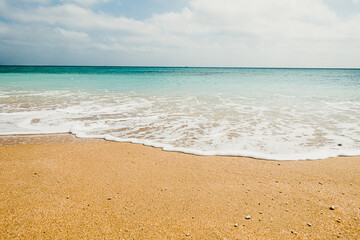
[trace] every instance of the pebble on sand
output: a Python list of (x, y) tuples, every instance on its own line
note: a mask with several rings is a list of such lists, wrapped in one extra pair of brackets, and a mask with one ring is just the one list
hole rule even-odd
[(330, 206), (329, 209), (331, 210), (335, 210), (335, 207), (334, 206)]
[(248, 215), (244, 218), (248, 220), (252, 218), (250, 217), (252, 216)]
[(238, 227), (238, 224), (236, 223), (235, 222), (234, 227)]
[(109, 197), (108, 200), (111, 200), (113, 198)]
[(312, 225), (311, 223), (307, 223), (307, 224), (310, 228)]

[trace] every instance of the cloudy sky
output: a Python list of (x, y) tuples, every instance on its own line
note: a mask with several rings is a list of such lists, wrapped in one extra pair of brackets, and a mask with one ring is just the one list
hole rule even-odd
[(360, 0), (0, 0), (0, 64), (81, 65), (126, 65), (157, 66), (221, 66), (256, 67), (360, 67)]

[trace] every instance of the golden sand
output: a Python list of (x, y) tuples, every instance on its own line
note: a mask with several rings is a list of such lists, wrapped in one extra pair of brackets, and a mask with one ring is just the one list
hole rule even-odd
[[(0, 239), (148, 239), (356, 239), (360, 239), (360, 157), (342, 157), (312, 161), (269, 161), (238, 157), (200, 156), (166, 151), (137, 144), (109, 142), (100, 140), (78, 139), (69, 134), (38, 136), (4, 136), (0, 138), (0, 177)], [(249, 214), (251, 219), (245, 219)]]

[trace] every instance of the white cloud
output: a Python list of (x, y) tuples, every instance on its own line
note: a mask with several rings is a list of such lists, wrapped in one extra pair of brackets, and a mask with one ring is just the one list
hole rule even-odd
[[(11, 20), (10, 24), (2, 23), (0, 27), (0, 36), (5, 36), (20, 44), (22, 36), (35, 44), (48, 44), (39, 38), (52, 39), (53, 47), (60, 46), (65, 49), (70, 45), (72, 49), (76, 43), (82, 42), (77, 47), (94, 51), (112, 61), (112, 65), (120, 63), (129, 64), (130, 59), (137, 65), (176, 65), (219, 66), (278, 66), (301, 67), (359, 67), (360, 57), (360, 28), (360, 14), (344, 19), (338, 17), (322, 0), (279, 0), (275, 1), (261, 0), (192, 0), (189, 6), (180, 11), (154, 15), (150, 18), (142, 21), (121, 17), (115, 17), (93, 10), (88, 6), (105, 0), (63, 0), (63, 4), (37, 7), (30, 10), (17, 8), (7, 4), (0, 4), (0, 15)], [(79, 59), (83, 59), (88, 51), (77, 52)], [(75, 43), (64, 43), (59, 38), (72, 39)], [(37, 35), (32, 35), (28, 28), (39, 29)], [(17, 33), (9, 33), (12, 25), (16, 25)], [(22, 32), (20, 28), (28, 29)]]
[(122, 17), (116, 17), (108, 16), (103, 13), (95, 13), (91, 10), (77, 5), (69, 4), (60, 5), (48, 7), (41, 6), (31, 11), (27, 9), (16, 9), (9, 6), (2, 12), (0, 8), (0, 14), (14, 21), (27, 23), (59, 26), (65, 26), (73, 29), (90, 30), (94, 29), (112, 31), (123, 31), (135, 34), (135, 33), (142, 34), (152, 27), (140, 21), (137, 21)]
[(55, 31), (62, 35), (64, 38), (69, 39), (75, 41), (85, 42), (90, 40), (89, 35), (83, 32), (80, 32), (72, 31), (60, 28), (56, 28)]

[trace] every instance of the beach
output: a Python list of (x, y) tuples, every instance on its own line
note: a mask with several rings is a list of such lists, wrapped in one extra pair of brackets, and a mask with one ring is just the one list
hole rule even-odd
[(101, 0), (41, 0), (23, 1), (0, 0), (0, 239), (227, 239), (273, 240), (292, 239), (339, 239), (360, 240), (360, 0), (279, 1), (191, 0), (153, 0), (123, 1)]
[(360, 157), (341, 157), (310, 161), (274, 161), (240, 157), (212, 156), (199, 156), (177, 152), (170, 152), (139, 144), (114, 142), (97, 139), (79, 139), (70, 134), (55, 134), (51, 135), (34, 135), (0, 136), (0, 239), (182, 239), (360, 239)]

